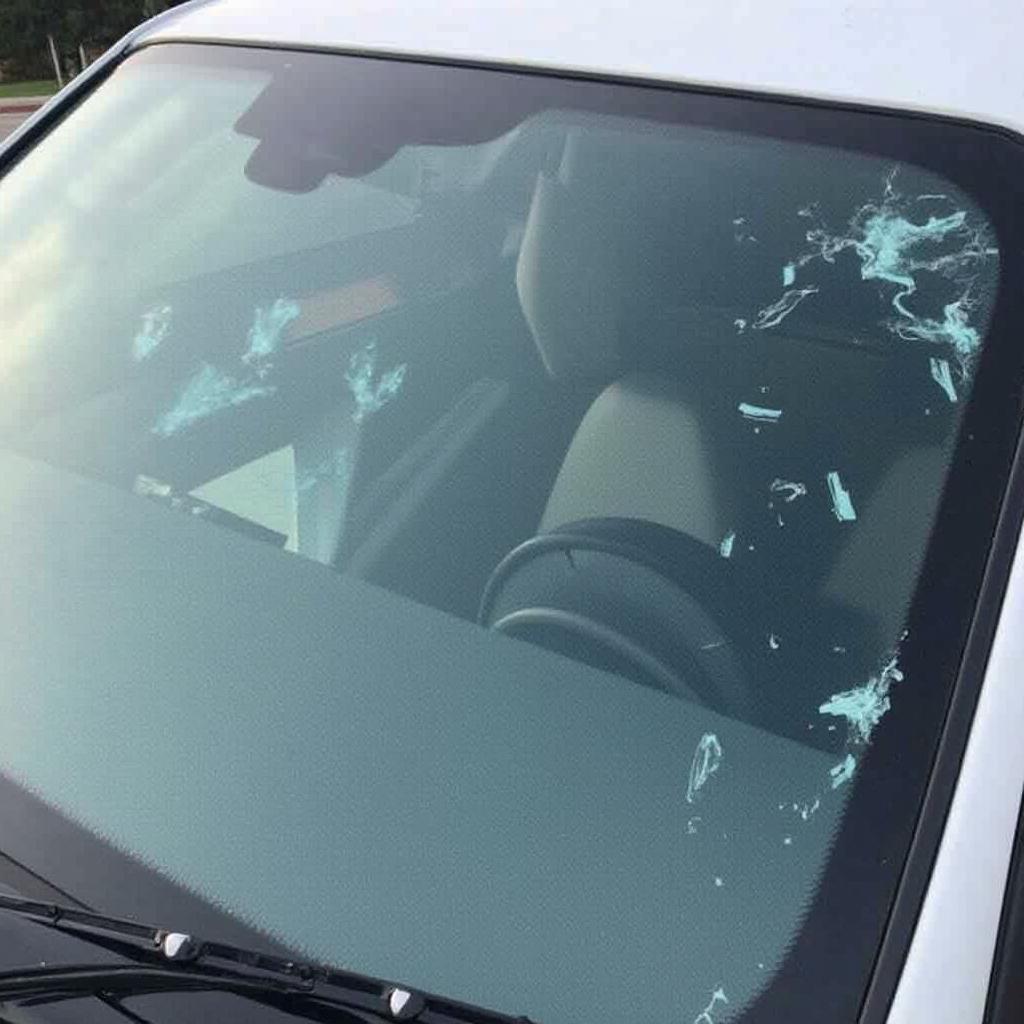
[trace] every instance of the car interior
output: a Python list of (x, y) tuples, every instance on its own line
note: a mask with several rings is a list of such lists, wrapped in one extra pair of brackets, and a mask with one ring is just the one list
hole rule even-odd
[[(415, 215), (395, 226), (154, 287), (153, 301), (174, 304), (174, 339), (137, 364), (116, 352), (119, 386), (97, 388), (66, 410), (37, 418), (18, 444), (84, 472), (254, 535), (424, 604), (813, 744), (807, 698), (827, 676), (838, 690), (866, 678), (899, 640), (942, 487), (959, 412), (928, 373), (933, 347), (901, 339), (886, 327), (892, 292), (863, 279), (855, 251), (804, 261), (793, 284), (783, 266), (804, 252), (815, 223), (845, 229), (857, 209), (892, 191), (892, 168), (880, 160), (821, 148), (587, 114), (538, 114), (496, 141), (469, 147), (406, 149), (364, 181), (415, 204)], [(213, 366), (251, 390), (176, 431), (153, 429), (198, 366)], [(255, 375), (241, 353), (247, 324), (279, 298), (295, 304), (270, 360)], [(906, 196), (940, 191), (925, 171), (901, 167), (896, 184)], [(856, 512), (841, 517), (830, 494), (830, 476), (842, 482)], [(792, 305), (771, 315), (772, 302), (793, 295)]]

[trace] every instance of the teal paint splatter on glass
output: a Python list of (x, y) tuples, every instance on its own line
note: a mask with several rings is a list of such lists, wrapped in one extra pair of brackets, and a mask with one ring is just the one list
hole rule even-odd
[(763, 330), (776, 326), (787, 316), (807, 297), (818, 292), (818, 286), (810, 285), (800, 289), (792, 289), (785, 291), (781, 298), (758, 312), (753, 323), (753, 329)]
[(254, 399), (271, 395), (276, 391), (276, 386), (256, 384), (238, 380), (226, 374), (209, 364), (203, 364), (186, 385), (179, 399), (173, 408), (161, 417), (152, 429), (153, 433), (163, 437), (168, 437), (223, 410), (239, 406)]
[(939, 385), (952, 403), (957, 403), (958, 397), (948, 360), (931, 357), (929, 361), (930, 365), (931, 376)]
[(782, 279), (783, 287), (789, 287), (795, 283), (796, 273), (796, 267), (791, 263), (783, 267)]
[(140, 330), (134, 335), (132, 348), (134, 359), (138, 362), (145, 360), (156, 351), (169, 335), (171, 329), (172, 309), (171, 305), (164, 305), (150, 310), (142, 314)]
[(848, 752), (844, 759), (830, 770), (831, 784), (832, 790), (836, 789), (851, 779), (855, 773), (856, 765), (856, 759)]
[[(894, 315), (882, 325), (899, 338), (948, 345), (956, 355), (966, 376), (980, 343), (979, 331), (969, 323), (969, 314), (976, 304), (971, 291), (982, 265), (998, 256), (998, 248), (992, 245), (984, 229), (970, 225), (966, 210), (954, 210), (941, 216), (934, 213), (914, 215), (913, 207), (923, 201), (950, 203), (948, 197), (937, 194), (922, 195), (908, 201), (894, 188), (898, 166), (886, 176), (882, 200), (865, 203), (853, 215), (844, 234), (832, 234), (822, 223), (816, 203), (799, 210), (799, 215), (817, 222), (805, 237), (811, 248), (792, 262), (795, 271), (815, 260), (834, 263), (838, 255), (849, 250), (860, 260), (860, 275), (863, 281), (874, 281), (893, 289), (890, 302)], [(954, 285), (956, 297), (941, 304), (941, 316), (915, 311), (908, 302), (919, 290), (920, 273), (935, 274)]]
[(254, 318), (247, 337), (247, 349), (242, 358), (243, 363), (254, 367), (260, 376), (265, 376), (272, 367), (271, 357), (279, 350), (285, 328), (300, 315), (299, 303), (279, 297), (269, 308), (257, 307), (254, 313)]
[(691, 762), (686, 797), (688, 803), (694, 803), (699, 793), (707, 783), (711, 775), (717, 772), (720, 766), (723, 754), (722, 747), (715, 733), (705, 733), (699, 740)]
[(746, 402), (741, 402), (737, 407), (742, 416), (746, 419), (762, 422), (775, 423), (782, 417), (782, 410), (754, 405)]
[(715, 1024), (713, 1016), (719, 1004), (723, 1005), (728, 1005), (729, 1001), (724, 991), (723, 987), (720, 986), (713, 992), (710, 1000), (706, 1007), (700, 1012), (694, 1020), (693, 1024)]
[(826, 477), (827, 485), (832, 501), (833, 511), (837, 519), (841, 521), (853, 521), (858, 518), (849, 492), (843, 485), (840, 475), (837, 471), (830, 471)]
[(818, 708), (820, 714), (845, 718), (848, 724), (850, 742), (860, 745), (868, 743), (875, 728), (891, 707), (889, 692), (893, 683), (902, 681), (903, 675), (895, 656), (888, 661), (877, 676), (872, 676), (863, 686), (834, 694)]
[(354, 421), (360, 423), (368, 414), (378, 411), (399, 393), (405, 377), (407, 365), (403, 363), (382, 374), (374, 384), (376, 356), (376, 345), (372, 342), (352, 355), (345, 378), (357, 406), (353, 414)]

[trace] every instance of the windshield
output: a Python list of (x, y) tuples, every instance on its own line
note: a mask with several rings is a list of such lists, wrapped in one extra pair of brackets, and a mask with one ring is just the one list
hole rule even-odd
[[(1021, 247), (993, 189), (1012, 162), (972, 160), (982, 129), (651, 87), (319, 54), (162, 44), (134, 53), (0, 178), (0, 431), (7, 452), (58, 471), (59, 483), (12, 484), (6, 511), (12, 558), (28, 557), (5, 658), (33, 676), (28, 701), (14, 667), (5, 680), (2, 768), (83, 826), (292, 946), (345, 966), (547, 1022), (853, 1020), (879, 945), (954, 682), (1015, 435), (1017, 354), (1002, 282)], [(171, 792), (160, 821), (142, 811), (164, 755), (193, 782), (188, 801)], [(97, 754), (107, 728), (120, 737), (117, 771)], [(333, 809), (306, 818), (310, 790)], [(69, 737), (55, 751), (41, 730)]]

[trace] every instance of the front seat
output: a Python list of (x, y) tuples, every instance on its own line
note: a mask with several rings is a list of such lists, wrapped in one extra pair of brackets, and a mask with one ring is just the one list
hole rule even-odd
[(537, 537), (516, 548), (494, 571), (481, 604), (480, 619), (485, 624), (678, 695), (713, 703), (742, 714), (747, 692), (740, 655), (726, 628), (721, 579), (738, 572), (718, 555), (722, 516), (714, 501), (711, 468), (698, 417), (671, 380), (654, 374), (623, 373), (618, 330), (623, 301), (638, 270), (631, 259), (628, 222), (608, 212), (607, 195), (573, 180), (577, 141), (570, 137), (559, 173), (538, 177), (517, 265), (517, 288), (523, 312), (549, 375), (568, 380), (611, 381), (598, 395), (577, 430), (544, 511)]
[[(929, 516), (916, 515), (912, 503), (936, 499), (946, 459), (933, 438), (894, 444), (904, 434), (879, 389), (902, 387), (890, 364), (854, 349), (766, 334), (738, 343), (720, 311), (690, 307), (671, 313), (672, 359), (655, 370), (645, 356), (658, 343), (650, 338), (626, 338), (643, 269), (644, 238), (606, 188), (584, 178), (577, 140), (570, 137), (560, 169), (537, 180), (517, 266), (516, 285), (524, 315), (544, 365), (555, 379), (593, 381), (597, 393), (568, 448), (538, 525), (538, 534), (508, 554), (490, 578), (479, 612), (483, 624), (745, 718), (756, 704), (781, 721), (805, 709), (811, 661), (794, 656), (795, 640), (809, 638), (843, 651), (848, 637), (862, 638), (864, 665), (882, 656), (902, 629), (916, 579), (896, 567), (918, 565), (927, 537)], [(737, 399), (756, 396), (770, 375), (795, 389), (786, 428), (753, 443), (736, 410)], [(837, 524), (828, 504), (824, 470), (844, 454), (859, 470), (858, 523)], [(805, 477), (808, 495), (792, 512), (806, 515), (806, 530), (782, 529), (784, 519), (769, 501), (768, 487), (782, 466)], [(752, 570), (753, 557), (728, 557), (735, 531), (754, 522), (769, 522), (775, 567)], [(865, 437), (864, 417), (843, 414), (870, 400), (876, 437)], [(784, 621), (791, 642), (777, 654), (771, 624)], [(770, 664), (788, 691), (764, 692)], [(906, 515), (899, 514), (909, 474), (914, 479)], [(879, 566), (885, 585), (872, 586), (872, 565)], [(805, 387), (816, 379), (831, 383), (831, 389)]]

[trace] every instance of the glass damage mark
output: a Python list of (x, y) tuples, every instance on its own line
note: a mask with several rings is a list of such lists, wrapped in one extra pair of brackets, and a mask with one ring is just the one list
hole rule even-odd
[(697, 834), (698, 830), (697, 826), (702, 820), (701, 816), (693, 816), (687, 820), (687, 834), (694, 835), (692, 834)]
[(820, 714), (845, 718), (847, 721), (850, 741), (858, 746), (867, 744), (876, 726), (891, 707), (889, 692), (893, 683), (902, 681), (904, 673), (899, 669), (897, 656), (893, 656), (876, 676), (872, 676), (863, 686), (834, 694), (818, 708)]
[(760, 423), (777, 423), (781, 418), (782, 414), (782, 410), (755, 405), (745, 402), (740, 402), (737, 408), (743, 418)]
[(397, 395), (403, 383), (408, 364), (403, 363), (382, 374), (375, 384), (374, 380), (376, 357), (376, 344), (370, 341), (363, 349), (356, 352), (351, 356), (348, 370), (345, 377), (356, 404), (352, 419), (359, 424), (368, 414), (378, 411), (393, 398)]
[(757, 313), (753, 323), (753, 329), (762, 330), (777, 326), (784, 319), (807, 297), (820, 291), (816, 285), (809, 285), (799, 289), (787, 289), (779, 300), (762, 309)]
[(951, 369), (947, 360), (930, 356), (930, 369), (932, 378), (943, 390), (950, 402), (956, 403), (958, 399), (957, 392), (952, 377)]
[(851, 753), (847, 753), (845, 757), (841, 762), (830, 769), (831, 785), (832, 789), (836, 789), (852, 778), (856, 768), (856, 760)]
[(692, 759), (689, 775), (686, 799), (688, 803), (694, 803), (699, 793), (706, 784), (712, 774), (716, 773), (720, 766), (723, 754), (722, 747), (715, 733), (705, 733), (699, 740)]
[(279, 349), (285, 328), (300, 315), (300, 308), (297, 302), (280, 297), (269, 308), (257, 307), (254, 313), (253, 322), (248, 332), (247, 341), (248, 347), (242, 358), (243, 363), (254, 367), (259, 377), (264, 377), (272, 368), (271, 358)]
[(782, 277), (783, 286), (788, 288), (795, 283), (796, 271), (794, 264), (790, 263), (783, 268)]
[(168, 437), (223, 410), (239, 406), (254, 399), (271, 395), (276, 392), (276, 386), (237, 380), (208, 363), (204, 363), (185, 387), (175, 406), (158, 420), (151, 432), (162, 437)]
[[(971, 292), (982, 265), (999, 254), (983, 229), (969, 225), (967, 210), (949, 210), (949, 197), (939, 194), (923, 194), (907, 200), (894, 186), (899, 167), (894, 168), (886, 175), (882, 199), (863, 204), (850, 219), (845, 234), (832, 234), (823, 223), (816, 203), (801, 209), (798, 215), (814, 220), (815, 226), (804, 235), (811, 248), (792, 261), (794, 272), (817, 259), (833, 265), (838, 255), (849, 250), (859, 259), (861, 280), (880, 283), (893, 289), (890, 303), (894, 314), (882, 325), (900, 339), (948, 345), (956, 355), (965, 377), (980, 343), (979, 331), (969, 323), (969, 314), (976, 304)], [(953, 285), (955, 297), (930, 314), (911, 309), (909, 301), (919, 290), (921, 273), (936, 275)], [(921, 207), (937, 203), (948, 205), (943, 216)]]
[(770, 633), (768, 637), (768, 645), (770, 649), (774, 651), (780, 649), (780, 640), (774, 633)]
[(716, 888), (722, 888), (724, 885), (724, 881), (721, 876), (714, 876), (714, 884)]
[(723, 987), (719, 986), (714, 991), (709, 1002), (693, 1021), (693, 1024), (715, 1024), (714, 1015), (720, 1003), (723, 1006), (728, 1005), (729, 1001), (724, 991)]
[(736, 539), (736, 535), (735, 531), (729, 531), (723, 538), (719, 546), (719, 552), (721, 557), (726, 558), (730, 558), (733, 551)]
[(834, 514), (839, 521), (856, 521), (857, 515), (849, 492), (844, 486), (838, 471), (829, 471), (826, 477), (827, 484), (831, 499)]
[(152, 309), (142, 314), (140, 328), (133, 339), (132, 349), (134, 359), (139, 363), (153, 354), (166, 339), (170, 332), (173, 309), (171, 305), (163, 305)]

